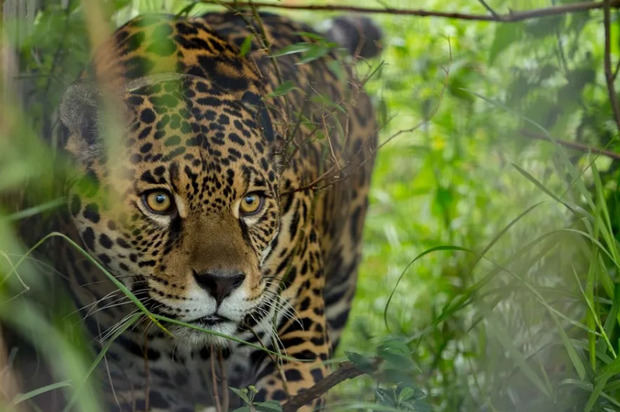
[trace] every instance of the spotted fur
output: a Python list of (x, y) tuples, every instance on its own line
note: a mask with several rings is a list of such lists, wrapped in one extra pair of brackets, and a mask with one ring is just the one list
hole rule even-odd
[[(271, 56), (290, 44), (318, 42), (309, 27), (275, 15), (264, 14), (259, 21), (245, 14), (212, 13), (191, 19), (162, 16), (139, 17), (125, 24), (95, 54), (91, 71), (67, 91), (60, 109), (63, 130), (62, 147), (75, 160), (79, 173), (69, 191), (69, 213), (61, 228), (84, 247), (152, 312), (263, 346), (289, 356), (285, 358), (192, 329), (165, 322), (173, 337), (144, 319), (121, 334), (110, 348), (100, 377), (106, 381), (110, 410), (193, 411), (196, 404), (213, 405), (226, 399), (219, 385), (225, 381), (232, 387), (257, 386), (256, 400), (284, 400), (319, 381), (327, 373), (325, 363), (344, 326), (354, 292), (368, 189), (376, 142), (376, 126), (370, 101), (353, 76), (349, 65), (340, 63), (334, 51), (305, 64), (300, 54), (288, 54), (275, 59)], [(98, 339), (111, 336), (136, 307), (95, 266), (70, 246), (59, 245), (54, 257), (69, 277), (73, 295), (83, 310), (89, 331)], [(145, 194), (161, 189), (170, 194), (175, 208), (168, 214), (155, 214), (145, 203)], [(248, 193), (257, 193), (263, 203), (259, 214), (242, 216), (238, 205)], [(101, 108), (111, 101), (123, 128), (109, 128)], [(289, 81), (296, 87), (280, 96), (278, 86)], [(248, 36), (252, 40), (246, 54), (240, 51)]]

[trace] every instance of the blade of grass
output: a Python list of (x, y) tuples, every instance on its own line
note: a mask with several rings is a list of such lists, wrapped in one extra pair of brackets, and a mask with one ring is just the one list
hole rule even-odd
[(170, 332), (157, 321), (150, 312), (129, 289), (112, 274), (100, 263), (95, 259), (84, 249), (69, 237), (59, 232), (51, 232), (43, 237), (34, 245), (18, 260), (13, 269), (8, 275), (12, 275), (13, 271), (18, 268), (29, 255), (48, 240), (56, 237), (62, 239), (67, 242), (107, 276), (110, 281), (136, 305), (151, 321), (163, 331), (169, 335), (172, 336)]
[(238, 338), (207, 329), (188, 323), (157, 314), (153, 314), (153, 317), (163, 322), (185, 327), (206, 333), (215, 336), (221, 337), (229, 340), (238, 343), (251, 347), (282, 358), (289, 361), (300, 362), (310, 362), (307, 360), (300, 359), (280, 354), (264, 347)]
[[(575, 386), (583, 390), (588, 392), (592, 392), (593, 388), (592, 383), (588, 382), (584, 382), (573, 379), (566, 379), (559, 383), (562, 385), (566, 385)], [(604, 392), (600, 392), (600, 396), (606, 399), (620, 410), (620, 401), (609, 395)]]
[[(583, 296), (587, 306), (595, 323), (597, 327), (600, 331), (600, 335), (606, 343), (608, 349), (612, 355), (613, 358), (616, 359), (617, 355), (611, 343), (596, 311), (593, 304), (591, 295), (587, 294), (583, 287), (575, 270), (573, 270), (573, 274), (576, 282)], [(595, 349), (593, 353), (596, 353)]]
[[(201, 331), (209, 334), (227, 339), (276, 355), (278, 354), (263, 347), (232, 336), (225, 335), (208, 329), (198, 327), (194, 325), (151, 313), (128, 288), (96, 260), (90, 256), (86, 250), (64, 234), (57, 232), (52, 232), (42, 238), (21, 257), (14, 266), (12, 271), (16, 270), (30, 254), (48, 240), (55, 237), (58, 237), (66, 241), (88, 259), (112, 281), (114, 285), (134, 303), (139, 310), (161, 329), (170, 336), (173, 336), (171, 332), (162, 325), (159, 320)], [(302, 362), (302, 360), (286, 356), (284, 358), (288, 360)], [(9, 275), (13, 274), (10, 271)]]
[(612, 305), (604, 324), (604, 328), (608, 336), (613, 336), (615, 328), (620, 322), (618, 316), (620, 313), (620, 283), (615, 283), (614, 295)]
[(576, 234), (587, 239), (608, 257), (614, 264), (619, 271), (620, 269), (620, 262), (614, 261), (612, 256), (602, 244), (593, 236), (583, 231), (578, 229), (569, 228), (557, 229), (558, 232), (564, 232), (569, 233)]
[(500, 322), (492, 317), (486, 319), (490, 322), (492, 327), (489, 329), (495, 331), (494, 335), (498, 340), (502, 346), (513, 358), (523, 373), (537, 388), (540, 391), (546, 396), (550, 398), (552, 397), (550, 388), (547, 387), (543, 381), (533, 369), (529, 365), (524, 355), (514, 346), (514, 342), (512, 339), (512, 334), (502, 326)]
[(388, 323), (387, 316), (388, 310), (393, 297), (402, 279), (412, 265), (417, 261), (423, 257), (431, 253), (438, 251), (462, 251), (466, 252), (473, 253), (473, 251), (459, 246), (449, 245), (442, 245), (433, 247), (422, 252), (412, 259), (405, 267), (399, 276), (390, 294), (384, 307), (383, 316), (385, 328), (389, 331), (390, 329)]
[(24, 293), (31, 289), (30, 288), (24, 281), (17, 271), (17, 269), (13, 263), (11, 259), (7, 253), (1, 250), (0, 251), (0, 256), (4, 257), (5, 259), (8, 263), (11, 269), (9, 273), (5, 278), (0, 281), (0, 286), (1, 286), (8, 280), (10, 276), (14, 273), (19, 282), (23, 288), (22, 292), (19, 294)]
[(58, 389), (71, 386), (71, 382), (67, 380), (63, 381), (57, 382), (37, 388), (28, 392), (22, 394), (18, 394), (13, 401), (13, 405), (18, 405), (18, 404), (29, 400), (42, 394)]
[(567, 166), (567, 169), (570, 173), (572, 182), (581, 182), (580, 175), (572, 164), (565, 148), (558, 144), (557, 141), (544, 126), (527, 116), (519, 112), (496, 100), (491, 99), (478, 93), (475, 91), (464, 88), (462, 90), (471, 94), (491, 105), (500, 108), (506, 112), (509, 113), (533, 126), (544, 134), (547, 139), (554, 143), (556, 147), (563, 164)]
[(611, 363), (603, 367), (600, 372), (598, 376), (593, 390), (589, 397), (585, 407), (585, 412), (590, 412), (594, 406), (599, 397), (603, 391), (606, 385), (608, 380), (613, 377), (620, 375), (620, 358), (617, 358)]
[(570, 205), (566, 202), (561, 199), (553, 193), (545, 186), (533, 176), (528, 172), (515, 163), (511, 163), (514, 168), (528, 180), (534, 184), (538, 188), (553, 199), (559, 203), (563, 205), (568, 209), (575, 215), (580, 215), (573, 206)]
[(119, 327), (117, 331), (107, 340), (95, 359), (91, 364), (87, 372), (74, 392), (74, 394), (69, 401), (63, 410), (63, 412), (69, 412), (73, 406), (81, 390), (91, 375), (97, 367), (108, 351), (113, 342), (143, 315), (139, 313), (136, 313), (125, 321), (123, 325)]
[(65, 204), (66, 200), (65, 198), (58, 198), (53, 200), (46, 202), (30, 208), (24, 209), (14, 213), (7, 215), (3, 217), (0, 217), (0, 221), (3, 220), (11, 222), (12, 221), (16, 221), (42, 213), (46, 211), (54, 209)]
[[(0, 301), (0, 320), (28, 339), (34, 330), (41, 339), (29, 339), (40, 354), (41, 352), (51, 367), (54, 375), (61, 374), (66, 377), (69, 382), (78, 382), (85, 374), (85, 361), (66, 336), (64, 335), (46, 320), (44, 313), (36, 307), (21, 300), (8, 304)], [(74, 392), (72, 396), (75, 396), (78, 410), (87, 411), (100, 411), (101, 407), (92, 388), (84, 387), (82, 391)], [(63, 355), (62, 362), (58, 362), (58, 353)]]
[[(498, 270), (494, 270), (473, 285), (467, 288), (465, 292), (458, 297), (455, 303), (450, 303), (444, 307), (441, 314), (435, 319), (434, 324), (436, 325), (445, 319), (465, 304), (471, 297), (474, 292), (482, 287), (494, 275), (500, 271)], [(471, 271), (479, 261), (484, 258), (486, 259), (485, 255), (510, 228), (526, 215), (543, 203), (539, 202), (529, 207), (508, 223), (505, 227), (500, 230), (477, 256), (474, 262), (471, 266)], [(495, 268), (500, 269), (501, 267)]]
[[(580, 324), (555, 308), (549, 304), (534, 286), (530, 285), (523, 277), (504, 267), (503, 270), (511, 275), (519, 281), (523, 283), (530, 292), (534, 294), (535, 298), (546, 308), (557, 329), (559, 336), (572, 364), (580, 379), (584, 379), (586, 375), (585, 367), (578, 354), (561, 324), (558, 318), (559, 317), (574, 325), (576, 322), (578, 327), (585, 329), (585, 326)], [(538, 254), (534, 262), (540, 258), (544, 257), (544, 254)], [(486, 314), (490, 314), (492, 312), (487, 308)], [(500, 303), (498, 299), (496, 303)], [(552, 387), (549, 383), (548, 387)], [(588, 328), (589, 331), (593, 329)]]

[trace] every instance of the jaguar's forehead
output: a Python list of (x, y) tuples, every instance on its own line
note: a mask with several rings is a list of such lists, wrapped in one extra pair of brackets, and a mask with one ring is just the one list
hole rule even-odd
[[(240, 102), (207, 80), (191, 76), (184, 76), (180, 78), (160, 80), (127, 88), (125, 100), (129, 114), (129, 126), (125, 139), (126, 152), (132, 174), (129, 176), (137, 187), (152, 184), (183, 184), (182, 191), (190, 179), (195, 184), (200, 183), (207, 192), (222, 191), (230, 196), (243, 194), (233, 192), (225, 186), (235, 186), (234, 191), (244, 190), (243, 186), (261, 186), (270, 191), (275, 191), (277, 177), (270, 147), (269, 127), (265, 126), (261, 111), (261, 106)], [(190, 185), (185, 191), (193, 189)]]

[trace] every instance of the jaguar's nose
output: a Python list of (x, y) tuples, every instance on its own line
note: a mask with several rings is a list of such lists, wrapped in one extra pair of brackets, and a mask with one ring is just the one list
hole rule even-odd
[(199, 273), (195, 271), (193, 273), (197, 284), (215, 298), (218, 307), (220, 303), (236, 289), (242, 285), (246, 276), (244, 273), (240, 272), (230, 271), (211, 270), (205, 272)]

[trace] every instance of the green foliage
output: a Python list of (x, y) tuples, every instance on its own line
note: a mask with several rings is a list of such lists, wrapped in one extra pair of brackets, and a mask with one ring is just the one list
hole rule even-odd
[(347, 358), (361, 371), (371, 376), (376, 383), (373, 402), (375, 410), (423, 411), (430, 411), (432, 407), (425, 401), (426, 393), (415, 384), (415, 376), (421, 372), (412, 359), (412, 353), (408, 339), (402, 336), (398, 337), (387, 335), (376, 347), (376, 353), (372, 356), (366, 356), (353, 352), (346, 352)]
[[(408, 128), (380, 149), (373, 184), (358, 291), (350, 321), (337, 355), (354, 363), (366, 376), (342, 383), (330, 395), (330, 410), (451, 411), (457, 410), (602, 411), (620, 410), (620, 206), (618, 161), (557, 145), (559, 139), (620, 153), (620, 147), (604, 80), (601, 11), (504, 24), (394, 16), (374, 16), (386, 36), (382, 61), (359, 62), (358, 71), (378, 106), (383, 141)], [(0, 128), (0, 197), (11, 199), (24, 190), (32, 207), (23, 211), (4, 201), (0, 213), (0, 320), (31, 341), (45, 333), (43, 356), (49, 360), (62, 353), (64, 362), (52, 371), (54, 382), (27, 389), (17, 400), (23, 404), (51, 392), (63, 391), (66, 399), (74, 399), (79, 410), (97, 411), (97, 385), (87, 378), (98, 358), (91, 352), (70, 304), (53, 305), (65, 294), (52, 288), (50, 279), (35, 276), (42, 263), (27, 253), (14, 234), (15, 224), (32, 224), (28, 218), (52, 211), (63, 201), (49, 171), (62, 168), (38, 138), (53, 139), (53, 113), (65, 88), (79, 75), (90, 53), (80, 1), (69, 1), (66, 8), (49, 0), (24, 37), (11, 37), (12, 25), (7, 23), (8, 41), (17, 51), (21, 65), (15, 85), (24, 97), (21, 108), (13, 100), (3, 101)], [(195, 15), (215, 7), (188, 1), (119, 0), (104, 2), (115, 25), (141, 12), (166, 12)], [(279, 53), (301, 53), (307, 63), (330, 52), (335, 46), (316, 36)], [(424, 0), (416, 8), (487, 13), (478, 2)], [(486, 1), (496, 12), (550, 6), (546, 1)], [(234, 390), (247, 404), (242, 410), (279, 410), (274, 403), (254, 403), (252, 388)], [(293, 16), (313, 22), (324, 16), (300, 11)], [(296, 86), (285, 81), (272, 96), (290, 93)], [(612, 49), (615, 62), (619, 58), (616, 32)], [(340, 108), (327, 99), (319, 101), (332, 111)], [(241, 55), (249, 52), (249, 40), (241, 44)]]
[[(608, 159), (565, 149), (548, 142), (529, 140), (525, 130), (553, 140), (563, 139), (618, 152), (618, 142), (602, 72), (602, 29), (598, 12), (509, 24), (478, 23), (467, 21), (411, 20), (405, 17), (377, 18), (389, 38), (380, 75), (367, 83), (373, 94), (380, 97), (388, 109), (383, 137), (431, 119), (412, 133), (402, 134), (381, 149), (371, 193), (371, 206), (365, 234), (365, 261), (360, 274), (360, 285), (352, 313), (352, 325), (342, 343), (344, 351), (370, 352), (389, 333), (408, 336), (413, 344), (412, 358), (421, 371), (413, 379), (428, 395), (434, 410), (584, 410), (616, 410), (619, 406), (618, 386), (605, 379), (616, 362), (619, 342), (618, 316), (614, 309), (617, 296), (617, 166)], [(367, 380), (344, 383), (337, 398), (344, 399), (366, 391)], [(484, 13), (484, 8), (468, 9), (468, 2), (453, 2), (449, 8)], [(419, 7), (448, 10), (444, 3), (428, 1)], [(507, 11), (507, 3), (488, 2), (498, 13)], [(531, 7), (548, 6), (537, 1)]]
[(231, 391), (238, 396), (242, 400), (245, 405), (241, 407), (234, 410), (234, 412), (250, 412), (254, 411), (261, 412), (281, 412), (282, 409), (279, 402), (275, 401), (257, 402), (253, 401), (257, 391), (254, 386), (249, 386), (251, 387), (240, 389), (234, 388), (230, 388)]
[[(316, 35), (311, 35), (315, 42), (301, 42), (284, 47), (271, 55), (274, 59), (283, 56), (291, 54), (296, 54), (300, 53), (302, 55), (298, 64), (305, 64), (318, 59), (324, 56), (337, 46), (337, 43), (329, 42)], [(306, 35), (309, 33), (300, 33)]]

